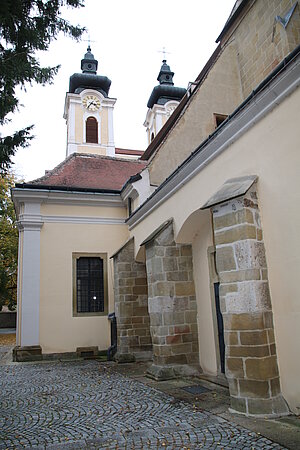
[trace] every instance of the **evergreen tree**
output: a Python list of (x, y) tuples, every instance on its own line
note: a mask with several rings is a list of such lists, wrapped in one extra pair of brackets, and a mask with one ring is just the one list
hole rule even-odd
[(0, 312), (3, 305), (7, 305), (11, 310), (15, 308), (17, 297), (17, 276), (18, 254), (18, 232), (16, 224), (16, 217), (13, 203), (10, 196), (10, 189), (15, 185), (15, 179), (13, 175), (9, 173), (5, 175), (0, 175)]
[[(19, 103), (16, 93), (16, 87), (25, 88), (26, 84), (34, 82), (41, 84), (50, 83), (60, 67), (41, 67), (35, 53), (40, 50), (44, 51), (48, 49), (50, 42), (55, 39), (60, 31), (78, 40), (85, 29), (74, 26), (61, 17), (61, 7), (65, 5), (75, 8), (83, 6), (82, 0), (0, 0), (0, 126), (5, 125), (8, 121), (7, 115), (16, 111)], [(0, 132), (0, 174), (6, 172), (12, 164), (11, 158), (19, 147), (24, 147), (28, 146), (32, 137), (31, 132), (33, 125), (17, 131), (12, 136), (3, 136)]]

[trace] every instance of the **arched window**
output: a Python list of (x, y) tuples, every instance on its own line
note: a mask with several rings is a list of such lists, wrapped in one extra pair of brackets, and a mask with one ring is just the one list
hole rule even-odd
[(98, 123), (95, 117), (88, 117), (86, 121), (86, 143), (98, 143)]

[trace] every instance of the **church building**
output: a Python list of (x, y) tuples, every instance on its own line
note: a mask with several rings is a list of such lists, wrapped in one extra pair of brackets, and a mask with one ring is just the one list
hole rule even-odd
[(110, 79), (97, 74), (98, 66), (89, 46), (81, 62), (82, 73), (72, 74), (63, 112), (67, 123), (67, 147), (65, 160), (42, 177), (29, 183), (17, 184), (12, 193), (20, 229), (19, 256), (17, 346), (13, 354), (16, 360), (40, 359), (81, 356), (106, 351), (111, 345), (109, 314), (115, 313), (117, 326), (117, 351), (114, 358), (119, 362), (149, 361), (148, 375), (158, 380), (201, 374), (229, 385), (232, 412), (255, 416), (271, 417), (300, 412), (300, 295), (298, 277), (300, 270), (299, 208), (300, 192), (299, 112), (300, 96), (300, 9), (298, 0), (237, 0), (229, 17), (217, 39), (218, 46), (193, 83), (186, 89), (174, 86), (171, 68), (164, 59), (148, 103), (145, 122), (148, 144), (145, 151), (115, 148), (113, 118), (115, 99), (109, 97)]

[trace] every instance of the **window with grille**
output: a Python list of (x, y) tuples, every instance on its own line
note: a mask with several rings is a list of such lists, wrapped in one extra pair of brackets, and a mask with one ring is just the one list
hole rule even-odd
[(106, 268), (107, 262), (106, 255), (93, 255), (89, 256), (81, 255), (74, 255), (73, 268), (74, 284), (74, 299), (73, 301), (74, 315), (83, 315), (87, 314), (96, 315), (107, 312), (107, 273)]
[(88, 117), (86, 121), (86, 143), (98, 143), (98, 123), (95, 117)]

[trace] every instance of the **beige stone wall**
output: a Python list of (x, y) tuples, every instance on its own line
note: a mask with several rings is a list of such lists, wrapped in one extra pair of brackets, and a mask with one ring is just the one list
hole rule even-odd
[(219, 275), (220, 287), (219, 293), (221, 310), (224, 322), (226, 357), (226, 374), (229, 384), (232, 409), (247, 414), (276, 415), (289, 413), (281, 394), (273, 323), (272, 303), (269, 288), (267, 267), (260, 214), (255, 184), (246, 195), (212, 207), (215, 243), (216, 247), (216, 268)]
[(233, 43), (224, 48), (217, 63), (211, 70), (198, 92), (194, 94), (193, 98), (185, 112), (161, 146), (159, 150), (152, 160), (149, 167), (151, 184), (157, 185), (161, 183), (169, 174), (175, 170), (178, 166), (208, 135), (214, 131), (215, 127), (215, 122), (214, 113), (229, 115), (242, 100), (237, 58), (236, 53), (235, 44)]
[(114, 256), (114, 279), (115, 301), (115, 310), (117, 322), (118, 345), (116, 358), (120, 362), (127, 362), (133, 359), (152, 359), (152, 343), (150, 335), (150, 320), (148, 310), (148, 293), (147, 284), (146, 267), (144, 263), (136, 262), (134, 256), (134, 245), (132, 239)]
[(175, 125), (172, 131), (158, 149), (149, 166), (151, 183), (158, 186), (215, 129), (214, 113), (227, 115), (231, 113), (258, 85), (300, 42), (300, 9), (298, 3), (286, 29), (274, 21), (277, 15), (283, 17), (290, 7), (294, 4), (294, 0), (257, 0), (249, 4), (248, 13), (223, 37), (221, 54), (208, 74), (197, 93), (193, 97), (187, 109)]
[(199, 369), (199, 351), (197, 325), (197, 309), (195, 295), (195, 289), (193, 277), (192, 246), (176, 244), (174, 240), (173, 225), (171, 221), (167, 226), (157, 233), (155, 237), (145, 244), (146, 250), (146, 260), (148, 287), (148, 304), (150, 320), (150, 328), (153, 346), (153, 367), (149, 370), (153, 377), (157, 379), (171, 378), (178, 375), (177, 365), (195, 365)]
[(298, 4), (285, 30), (281, 24), (274, 22), (277, 15), (284, 17), (287, 12), (295, 2), (294, 0), (256, 0), (248, 11), (239, 25), (234, 31), (230, 30), (223, 40), (224, 43), (228, 39), (234, 39), (236, 45), (243, 92), (243, 97), (246, 98), (255, 88), (300, 42), (300, 9)]
[[(299, 171), (300, 163), (298, 122), (299, 118), (300, 88), (287, 98), (271, 112), (257, 123), (245, 134), (205, 167), (192, 179), (131, 230), (131, 234), (135, 237), (136, 254), (141, 242), (161, 223), (173, 216), (175, 239), (188, 218), (206, 202), (226, 180), (239, 176), (256, 174), (258, 178), (258, 194), (260, 201), (261, 215), (269, 277), (269, 282), (273, 308), (274, 324), (279, 370), (283, 395), (294, 412), (300, 405), (300, 360), (296, 357), (300, 340), (300, 309), (299, 298), (300, 246), (299, 231), (296, 224), (300, 223), (299, 194)], [(207, 294), (207, 288), (200, 288), (197, 294), (197, 306)], [(201, 234), (201, 225), (197, 233)], [(211, 362), (207, 363), (212, 367)]]

